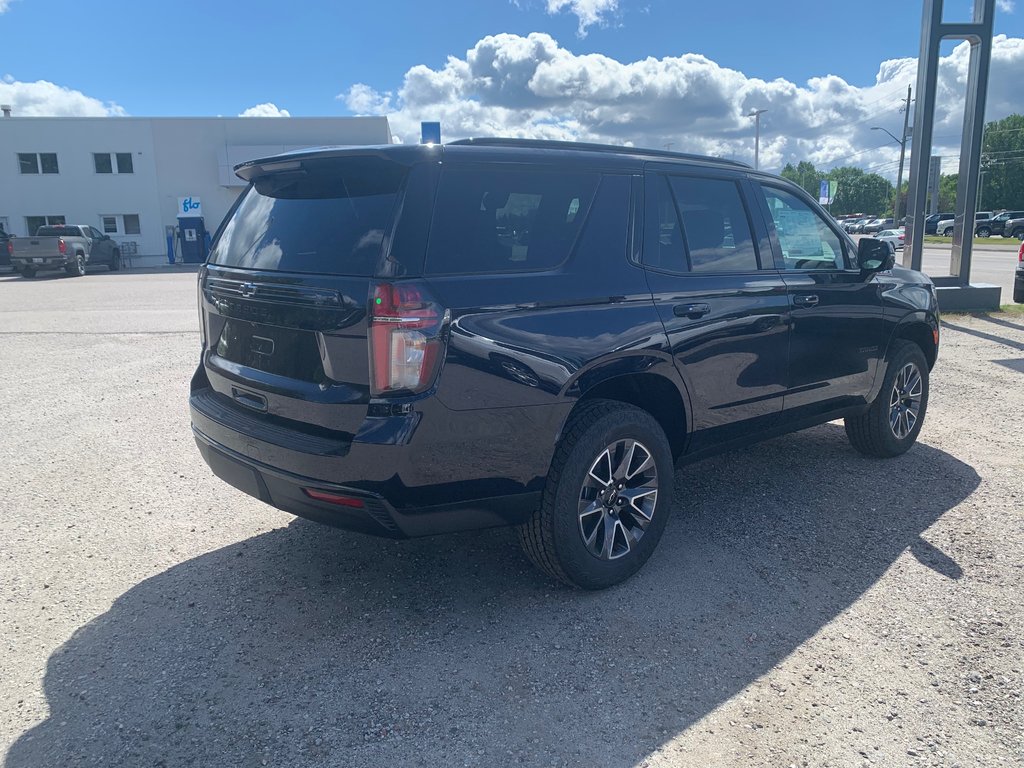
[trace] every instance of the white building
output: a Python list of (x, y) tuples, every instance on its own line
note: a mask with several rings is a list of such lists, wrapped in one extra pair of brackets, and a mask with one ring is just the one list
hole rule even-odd
[(176, 225), (180, 200), (187, 197), (198, 203), (208, 231), (213, 233), (245, 184), (231, 171), (235, 163), (308, 146), (389, 144), (392, 137), (386, 117), (260, 118), (0, 117), (0, 223), (9, 234), (29, 236), (42, 223), (90, 224), (142, 255), (166, 258), (168, 229)]

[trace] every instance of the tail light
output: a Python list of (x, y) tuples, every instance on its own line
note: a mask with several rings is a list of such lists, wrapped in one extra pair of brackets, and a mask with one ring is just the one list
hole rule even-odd
[(61, 237), (58, 241), (58, 249), (61, 254), (65, 254), (67, 249), (66, 243)]
[(9, 255), (13, 255), (14, 251), (14, 247), (12, 242), (8, 241), (6, 247)]
[[(1024, 263), (1024, 241), (1022, 241), (1018, 254), (1018, 259), (1019, 263)], [(10, 249), (10, 244), (9, 247)]]
[(371, 393), (376, 396), (398, 393), (416, 393), (424, 391), (432, 385), (442, 358), (442, 331), (445, 325), (447, 312), (433, 301), (422, 283), (378, 283), (371, 287), (369, 318)]

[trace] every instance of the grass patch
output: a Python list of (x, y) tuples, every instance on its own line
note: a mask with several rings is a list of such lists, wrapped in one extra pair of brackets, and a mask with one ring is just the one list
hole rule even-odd
[[(1017, 250), (1020, 246), (1020, 242), (1012, 238), (985, 238), (975, 237), (973, 241), (975, 246), (980, 245), (1005, 249), (1010, 250)], [(927, 244), (940, 244), (951, 245), (953, 239), (935, 235), (925, 235), (923, 242)]]

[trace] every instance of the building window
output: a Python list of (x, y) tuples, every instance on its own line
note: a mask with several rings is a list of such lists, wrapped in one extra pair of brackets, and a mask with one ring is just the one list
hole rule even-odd
[(39, 228), (39, 227), (48, 225), (51, 226), (63, 226), (67, 223), (64, 215), (53, 215), (49, 216), (26, 216), (26, 225), (29, 236), (34, 236)]
[(110, 214), (101, 216), (102, 231), (106, 234), (111, 235), (139, 235), (141, 231), (139, 214)]
[(59, 172), (58, 168), (57, 153), (19, 153), (18, 157), (21, 174), (56, 174)]
[(133, 158), (131, 153), (93, 153), (95, 170), (96, 174), (110, 174), (115, 173), (115, 168), (117, 174), (131, 174), (134, 172), (133, 165)]

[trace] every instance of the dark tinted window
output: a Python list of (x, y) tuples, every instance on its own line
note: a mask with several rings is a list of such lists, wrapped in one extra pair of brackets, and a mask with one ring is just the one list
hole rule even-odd
[(36, 235), (43, 236), (74, 237), (81, 237), (82, 233), (79, 227), (73, 226), (51, 226), (40, 226), (37, 231)]
[(138, 214), (124, 214), (123, 218), (124, 228), (124, 234), (129, 235), (135, 235), (140, 234), (140, 220)]
[(435, 274), (502, 272), (541, 270), (556, 267), (568, 257), (592, 201), (599, 178), (596, 173), (468, 168), (449, 168), (441, 176), (425, 271)]
[(644, 260), (647, 265), (668, 271), (719, 272), (750, 271), (759, 269), (746, 211), (736, 183), (728, 180), (691, 177), (658, 177), (649, 177), (647, 197), (647, 227), (645, 235)]
[(758, 270), (758, 265), (746, 212), (736, 183), (728, 180), (689, 177), (671, 177), (671, 184), (682, 225), (683, 236), (691, 270), (695, 272), (747, 271)]
[(600, 262), (599, 254), (609, 254), (612, 259), (625, 260), (627, 247), (630, 195), (630, 178), (625, 176), (604, 176), (601, 181), (597, 194), (576, 247), (576, 251), (584, 256), (588, 263), (595, 264)]
[(39, 174), (38, 161), (38, 156), (34, 153), (19, 153), (18, 155), (20, 171), (23, 174)]
[(119, 174), (124, 174), (133, 173), (133, 158), (131, 153), (116, 153), (116, 159), (118, 171)]
[(654, 175), (647, 177), (645, 199), (646, 211), (645, 218), (646, 226), (644, 240), (644, 264), (654, 268), (680, 272), (688, 269), (684, 251), (681, 228), (672, 193), (664, 176)]
[(348, 158), (305, 161), (302, 170), (275, 174), (256, 179), (220, 232), (210, 255), (210, 262), (219, 265), (265, 270), (352, 275), (372, 275), (378, 263), (382, 242), (391, 224), (398, 192), (404, 180), (406, 168), (378, 158)]
[(113, 172), (111, 157), (109, 153), (94, 153), (94, 158), (95, 172), (101, 174), (109, 174)]

